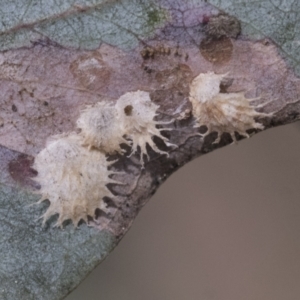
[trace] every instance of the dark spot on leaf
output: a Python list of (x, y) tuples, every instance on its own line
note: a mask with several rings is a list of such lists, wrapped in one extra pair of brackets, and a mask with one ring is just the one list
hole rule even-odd
[(145, 47), (140, 53), (143, 59), (155, 58), (154, 57), (155, 52), (153, 48), (149, 47)]
[(17, 112), (18, 110), (16, 106), (16, 105), (13, 104), (12, 106), (12, 110), (13, 112)]
[(34, 161), (34, 158), (25, 154), (20, 154), (17, 158), (10, 161), (8, 165), (8, 169), (11, 176), (14, 180), (24, 186), (36, 186), (35, 182), (31, 179), (37, 175), (37, 171), (31, 168)]
[(144, 67), (144, 71), (145, 71), (149, 74), (150, 74), (154, 71), (152, 69), (147, 66)]
[(203, 24), (207, 24), (209, 21), (210, 17), (206, 15), (204, 15), (202, 21)]

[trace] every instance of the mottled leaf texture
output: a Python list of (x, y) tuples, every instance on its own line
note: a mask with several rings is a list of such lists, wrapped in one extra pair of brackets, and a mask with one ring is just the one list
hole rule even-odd
[[(0, 298), (5, 300), (62, 299), (114, 248), (129, 228), (141, 208), (164, 180), (182, 165), (198, 156), (232, 143), (232, 133), (224, 132), (219, 143), (215, 143), (217, 131), (201, 137), (198, 133), (205, 133), (205, 126), (196, 129), (189, 94), (191, 81), (201, 73), (227, 74), (221, 84), (221, 93), (245, 93), (246, 99), (254, 99), (261, 125), (256, 128), (268, 128), (298, 120), (300, 111), (299, 98), (299, 23), (300, 5), (298, 1), (264, 0), (260, 1), (222, 0), (114, 0), (49, 0), (2, 0), (0, 10), (0, 165), (1, 169), (0, 178)], [(130, 145), (122, 145), (126, 155), (118, 153), (110, 155), (112, 180), (108, 187), (114, 197), (105, 199), (107, 211), (96, 211), (97, 219), (88, 225), (82, 221), (76, 229), (71, 222), (64, 222), (63, 229), (54, 227), (58, 216), (52, 216), (43, 227), (41, 217), (49, 205), (47, 200), (37, 206), (39, 185), (33, 179), (38, 173), (32, 168), (34, 158), (46, 145), (46, 140), (53, 135), (69, 132), (77, 132), (76, 123), (80, 113), (86, 106), (101, 102), (113, 105), (121, 95), (139, 90), (148, 92), (153, 103), (158, 107), (156, 119), (157, 128), (170, 121), (167, 131), (161, 131), (163, 138), (154, 135), (152, 149), (144, 149), (151, 159), (145, 158), (145, 168), (141, 168), (139, 151), (130, 156)], [(246, 132), (251, 135), (259, 131), (252, 129)], [(243, 137), (235, 133), (236, 140)], [(124, 184), (115, 184), (113, 180)]]

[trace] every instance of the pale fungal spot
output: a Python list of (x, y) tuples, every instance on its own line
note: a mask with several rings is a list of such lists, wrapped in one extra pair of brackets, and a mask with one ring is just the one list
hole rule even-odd
[(81, 134), (83, 138), (83, 145), (89, 147), (89, 149), (96, 148), (104, 152), (109, 154), (113, 154), (116, 152), (122, 153), (122, 148), (121, 150), (120, 144), (124, 143), (129, 144), (123, 137), (123, 133), (121, 132), (119, 123), (115, 107), (101, 102), (99, 102), (94, 105), (87, 106), (81, 113), (79, 118), (77, 121), (77, 125), (81, 130)]
[(161, 131), (169, 130), (171, 129), (165, 128), (159, 129), (155, 126), (159, 125), (170, 124), (173, 120), (169, 122), (158, 122), (153, 119), (157, 116), (157, 110), (159, 106), (153, 103), (148, 92), (137, 90), (139, 91), (124, 93), (117, 101), (115, 107), (116, 107), (121, 129), (126, 138), (132, 141), (132, 154), (137, 151), (138, 147), (140, 148), (140, 161), (143, 167), (144, 163), (143, 157), (145, 154), (149, 160), (147, 148), (147, 144), (157, 153), (168, 155), (168, 152), (160, 150), (153, 141), (153, 137), (156, 136), (163, 140), (167, 146), (176, 146), (169, 143), (169, 140), (161, 134)]
[(38, 176), (34, 178), (42, 187), (38, 193), (42, 196), (38, 203), (48, 199), (50, 202), (50, 206), (42, 217), (43, 219), (43, 224), (53, 215), (58, 214), (59, 216), (56, 225), (62, 227), (63, 222), (70, 219), (76, 227), (80, 220), (88, 221), (87, 216), (94, 218), (96, 209), (106, 210), (106, 205), (102, 198), (107, 197), (114, 197), (106, 185), (110, 183), (119, 183), (108, 177), (115, 172), (107, 170), (111, 163), (106, 160), (105, 154), (99, 151), (82, 147), (82, 137), (73, 133), (53, 136), (45, 148), (35, 158), (34, 167), (38, 172)]
[(193, 108), (193, 114), (196, 120), (195, 128), (204, 125), (208, 128), (203, 137), (213, 132), (217, 132), (218, 136), (214, 143), (218, 143), (220, 141), (222, 133), (226, 132), (230, 134), (234, 142), (236, 141), (235, 132), (236, 132), (245, 137), (250, 137), (246, 130), (253, 129), (264, 129), (263, 125), (255, 121), (255, 118), (269, 117), (271, 114), (257, 112), (251, 102), (258, 99), (247, 99), (243, 93), (220, 93), (220, 85), (227, 75), (228, 74), (217, 74), (210, 72), (203, 74), (199, 74), (192, 82), (190, 86), (190, 95), (189, 100), (191, 101)]

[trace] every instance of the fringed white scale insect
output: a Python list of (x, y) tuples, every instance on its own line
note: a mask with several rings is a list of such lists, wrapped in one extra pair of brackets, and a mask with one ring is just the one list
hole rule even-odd
[(162, 122), (154, 121), (154, 119), (157, 115), (157, 110), (159, 106), (153, 103), (148, 92), (137, 90), (139, 91), (124, 93), (117, 101), (115, 106), (117, 110), (119, 122), (120, 122), (121, 130), (125, 135), (125, 137), (132, 141), (132, 154), (136, 152), (139, 146), (141, 152), (140, 157), (140, 161), (143, 167), (144, 163), (143, 157), (145, 154), (149, 160), (149, 156), (146, 147), (147, 144), (157, 153), (168, 155), (168, 152), (159, 149), (154, 142), (152, 138), (156, 136), (163, 140), (167, 146), (177, 146), (169, 143), (169, 139), (161, 135), (161, 131), (171, 130), (168, 128), (163, 128), (159, 129), (155, 126), (160, 125), (170, 124), (173, 120), (169, 122)]
[(190, 95), (189, 100), (191, 101), (193, 108), (193, 114), (196, 119), (196, 123), (195, 127), (206, 126), (207, 130), (203, 137), (213, 132), (217, 132), (218, 136), (214, 143), (218, 143), (220, 141), (222, 133), (226, 132), (230, 134), (234, 142), (236, 142), (235, 132), (236, 132), (245, 137), (250, 137), (246, 130), (253, 129), (264, 129), (263, 125), (255, 121), (255, 118), (260, 118), (273, 115), (258, 112), (254, 109), (262, 106), (252, 106), (251, 102), (258, 99), (247, 99), (243, 93), (220, 93), (220, 87), (221, 81), (225, 78), (227, 74), (216, 74), (212, 72), (200, 74), (192, 81), (190, 87)]
[(79, 118), (77, 121), (77, 125), (81, 130), (81, 134), (83, 138), (83, 145), (89, 147), (89, 149), (96, 148), (104, 152), (110, 154), (114, 154), (115, 152), (124, 153), (120, 146), (121, 142), (130, 145), (128, 141), (123, 138), (124, 133), (121, 131), (120, 124), (117, 117), (117, 113), (115, 107), (101, 102), (99, 102), (94, 105), (87, 106), (81, 113)]
[(47, 199), (50, 201), (50, 205), (43, 217), (43, 225), (51, 215), (59, 214), (58, 220), (55, 226), (61, 226), (65, 220), (72, 220), (75, 227), (82, 218), (86, 223), (88, 215), (94, 218), (96, 209), (98, 208), (105, 211), (106, 206), (103, 200), (105, 196), (113, 198), (113, 195), (106, 186), (109, 183), (119, 183), (108, 177), (115, 172), (107, 170), (111, 163), (106, 160), (105, 154), (97, 150), (90, 150), (86, 147), (82, 147), (82, 138), (74, 133), (69, 134), (65, 134), (52, 137), (45, 148), (35, 157), (34, 167), (38, 172), (38, 176), (34, 179), (40, 184), (41, 188), (39, 192), (42, 196), (38, 203)]

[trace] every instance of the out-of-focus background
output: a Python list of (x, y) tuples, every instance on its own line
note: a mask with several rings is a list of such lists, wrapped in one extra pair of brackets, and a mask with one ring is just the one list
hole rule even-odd
[(65, 299), (70, 300), (183, 300), (296, 300), (300, 299), (300, 123), (295, 123), (287, 126), (271, 129), (256, 135), (248, 140), (244, 140), (236, 146), (229, 146), (194, 160), (171, 176), (142, 210), (130, 230), (110, 256), (90, 274), (82, 284)]

